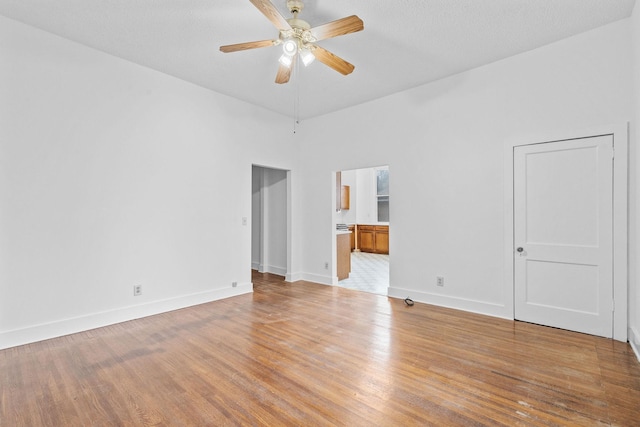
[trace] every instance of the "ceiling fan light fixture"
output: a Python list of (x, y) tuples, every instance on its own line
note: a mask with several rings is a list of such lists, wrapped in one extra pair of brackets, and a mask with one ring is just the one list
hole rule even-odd
[(284, 53), (280, 56), (279, 61), (284, 67), (290, 68), (292, 64), (292, 56), (290, 56), (285, 53)]
[(284, 41), (283, 46), (283, 50), (284, 54), (290, 57), (295, 55), (297, 53), (298, 49), (298, 43), (295, 39), (291, 38), (289, 38)]
[(300, 56), (305, 67), (311, 64), (315, 59), (315, 55), (308, 49), (301, 49), (300, 54)]
[(324, 40), (364, 30), (364, 23), (358, 16), (352, 15), (314, 27), (304, 20), (297, 17), (304, 7), (303, 0), (286, 0), (288, 10), (293, 14), (292, 18), (286, 19), (272, 2), (272, 0), (249, 0), (253, 5), (268, 19), (279, 32), (277, 40), (264, 40), (220, 46), (220, 51), (224, 53), (235, 52), (279, 45), (283, 45), (283, 54), (279, 59), (280, 65), (274, 82), (281, 84), (289, 82), (297, 55), (306, 67), (316, 59), (323, 64), (344, 75), (352, 73), (355, 67), (346, 61), (315, 43)]

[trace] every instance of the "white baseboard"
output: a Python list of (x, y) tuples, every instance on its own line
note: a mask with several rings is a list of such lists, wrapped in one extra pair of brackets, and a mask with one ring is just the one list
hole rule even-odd
[(409, 297), (414, 301), (449, 308), (495, 317), (513, 320), (512, 314), (507, 312), (509, 310), (503, 305), (474, 300), (416, 291), (412, 289), (406, 289), (395, 287), (388, 287), (388, 297), (403, 299)]
[(326, 276), (308, 273), (303, 273), (300, 280), (303, 280), (312, 282), (325, 285), (333, 285), (333, 277), (329, 275)]
[(301, 273), (290, 273), (285, 275), (285, 281), (288, 282), (295, 282), (301, 280), (303, 280), (303, 274)]
[(264, 268), (263, 272), (269, 273), (282, 276), (286, 276), (287, 272), (286, 268), (282, 267), (273, 266), (267, 265), (269, 266), (264, 266)]
[(188, 295), (132, 306), (124, 307), (104, 312), (94, 313), (84, 316), (56, 321), (15, 330), (0, 332), (0, 349), (8, 348), (44, 340), (80, 332), (166, 312), (214, 301), (253, 292), (253, 283), (242, 283), (237, 286)]
[(251, 266), (252, 270), (255, 270), (262, 273), (269, 273), (278, 275), (282, 276), (286, 276), (287, 272), (285, 267), (281, 267), (268, 265), (263, 265), (256, 262), (252, 262)]
[(287, 273), (284, 269), (278, 270), (278, 272), (260, 270), (259, 266), (252, 267), (255, 271), (267, 272), (280, 275), (285, 277), (285, 281), (292, 283), (298, 281), (307, 281), (321, 284), (325, 284), (332, 285), (332, 280), (329, 276), (325, 276), (313, 274), (297, 272), (298, 273)]
[(636, 330), (632, 327), (631, 327), (629, 328), (628, 329), (628, 341), (634, 352), (639, 362), (640, 362), (640, 331)]

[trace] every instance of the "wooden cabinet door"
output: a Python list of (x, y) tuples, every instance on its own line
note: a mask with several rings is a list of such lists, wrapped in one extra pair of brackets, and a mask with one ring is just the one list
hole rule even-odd
[(375, 246), (375, 252), (382, 254), (389, 254), (389, 227), (385, 225), (376, 225), (375, 228), (375, 240), (374, 238)]
[(337, 212), (341, 210), (342, 189), (341, 176), (341, 172), (339, 171), (337, 172), (336, 173), (336, 200), (335, 202), (336, 204), (335, 208)]
[(389, 254), (389, 235), (388, 231), (375, 231), (375, 252), (382, 254)]
[(343, 185), (342, 187), (341, 185), (341, 209), (344, 210), (349, 210), (350, 208), (350, 187), (348, 186)]
[(348, 234), (340, 234), (336, 236), (337, 238), (337, 272), (338, 280), (342, 280), (348, 278), (351, 268), (350, 255), (351, 257), (350, 244), (350, 239)]
[(363, 252), (375, 252), (375, 230), (370, 230), (365, 229), (363, 230), (359, 230), (359, 243), (358, 248)]

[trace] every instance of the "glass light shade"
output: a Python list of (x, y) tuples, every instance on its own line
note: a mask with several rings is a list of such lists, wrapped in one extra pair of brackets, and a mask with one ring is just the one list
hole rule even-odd
[(295, 40), (290, 38), (290, 39), (285, 40), (283, 44), (283, 50), (285, 55), (291, 56), (295, 55), (298, 49), (298, 44)]
[(284, 66), (287, 67), (291, 67), (292, 61), (292, 57), (286, 54), (284, 54), (279, 58), (279, 62)]
[(306, 49), (304, 49), (300, 51), (300, 55), (304, 66), (307, 66), (311, 64), (315, 59), (315, 57), (311, 51)]

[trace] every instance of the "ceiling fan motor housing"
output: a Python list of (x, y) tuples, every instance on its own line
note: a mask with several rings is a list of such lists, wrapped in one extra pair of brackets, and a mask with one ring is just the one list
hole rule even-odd
[(291, 27), (295, 29), (310, 30), (311, 27), (309, 23), (301, 19), (295, 18), (290, 18), (292, 19), (287, 19), (288, 24), (289, 23)]
[(290, 12), (293, 14), (299, 13), (304, 7), (303, 1), (299, 0), (287, 0), (287, 6)]

